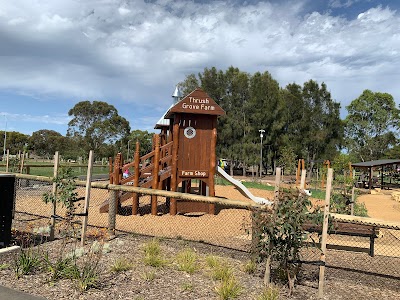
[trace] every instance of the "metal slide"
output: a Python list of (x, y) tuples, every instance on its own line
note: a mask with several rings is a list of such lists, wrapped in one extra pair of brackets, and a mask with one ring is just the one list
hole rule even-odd
[(250, 193), (250, 191), (239, 181), (235, 179), (225, 172), (222, 168), (218, 166), (217, 169), (217, 174), (219, 175), (228, 181), (235, 186), (238, 191), (243, 195), (255, 202), (259, 204), (271, 205), (273, 203), (272, 202), (266, 199), (259, 197), (257, 197)]

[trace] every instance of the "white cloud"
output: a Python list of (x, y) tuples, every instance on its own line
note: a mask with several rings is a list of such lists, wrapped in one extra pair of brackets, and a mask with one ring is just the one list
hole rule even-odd
[(0, 121), (0, 124), (7, 122), (8, 124), (11, 123), (16, 123), (19, 121), (23, 120), (24, 122), (41, 123), (49, 124), (64, 125), (68, 124), (68, 123), (71, 119), (72, 118), (67, 115), (37, 115), (23, 114), (19, 114), (4, 112), (0, 112), (0, 116), (1, 116), (6, 119)]
[[(0, 63), (2, 67), (0, 74), (0, 88), (15, 89), (35, 94), (47, 94), (86, 99), (121, 98), (126, 102), (151, 105), (165, 101), (165, 108), (170, 104), (169, 94), (176, 83), (192, 72), (201, 72), (204, 68), (213, 66), (224, 69), (232, 65), (249, 72), (269, 70), (283, 85), (294, 81), (300, 84), (309, 79), (325, 81), (336, 99), (345, 101), (357, 97), (354, 93), (365, 88), (380, 90), (382, 86), (391, 89), (389, 82), (393, 84), (400, 79), (396, 69), (399, 65), (398, 50), (400, 46), (400, 22), (398, 13), (387, 7), (375, 7), (360, 13), (357, 18), (349, 20), (326, 13), (313, 12), (307, 15), (301, 14), (308, 1), (290, 1), (275, 3), (263, 2), (236, 6), (234, 2), (210, 1), (201, 4), (190, 1), (128, 1), (123, 4), (118, 0), (86, 1), (32, 1), (14, 0), (0, 4)], [(335, 1), (329, 3), (331, 8), (351, 6), (355, 1)], [(350, 82), (359, 88), (343, 89)]]

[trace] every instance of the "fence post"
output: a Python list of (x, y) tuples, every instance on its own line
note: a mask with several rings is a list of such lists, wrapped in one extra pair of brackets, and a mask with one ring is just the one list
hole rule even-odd
[[(54, 198), (54, 202), (52, 204), (52, 213), (51, 217), (50, 234), (49, 238), (51, 241), (54, 240), (55, 226), (56, 205), (56, 201), (57, 185), (54, 181), (52, 187), (52, 194)], [(59, 162), (59, 153), (60, 152), (56, 151), (54, 157), (54, 167), (53, 174), (54, 178), (56, 178), (58, 174)]]
[(25, 151), (24, 151), (21, 159), (20, 172), (20, 174), (23, 174), (24, 165)]
[[(155, 135), (153, 140), (154, 144), (154, 149), (155, 153), (153, 159), (153, 171), (152, 186), (153, 190), (158, 188), (159, 177), (158, 172), (159, 174), (159, 165), (160, 153), (159, 134)], [(151, 199), (151, 214), (153, 215), (157, 215), (157, 196), (152, 194)]]
[(116, 219), (117, 205), (118, 195), (119, 191), (115, 190), (112, 190), (111, 193), (109, 200), (109, 212), (108, 210), (109, 221), (108, 230), (109, 236), (111, 239), (114, 235), (115, 237), (115, 231)]
[(87, 226), (88, 218), (88, 213), (90, 197), (91, 185), (92, 178), (93, 160), (93, 150), (90, 150), (89, 155), (89, 159), (87, 171), (87, 177), (85, 195), (85, 201), (83, 213), (84, 213), (82, 224), (81, 239), (81, 246), (83, 247), (85, 242)]
[(330, 196), (331, 192), (332, 184), (333, 173), (333, 169), (329, 168), (328, 170), (325, 201), (324, 211), (324, 215), (322, 231), (321, 248), (321, 255), (320, 259), (321, 261), (321, 265), (319, 271), (319, 276), (318, 297), (320, 300), (323, 296), (323, 292), (325, 279), (325, 273), (326, 251), (326, 247), (328, 231), (329, 219)]
[[(140, 145), (138, 141), (136, 141), (136, 145), (134, 157), (134, 186), (137, 187), (139, 186), (140, 172)], [(133, 193), (132, 198), (132, 215), (137, 215), (139, 206), (139, 197), (138, 193)]]
[(354, 215), (354, 210), (355, 194), (355, 189), (354, 182), (355, 176), (355, 172), (353, 172), (352, 177), (353, 181), (352, 179), (352, 191), (351, 202), (350, 206), (351, 210), (351, 215)]
[(6, 162), (6, 172), (10, 171), (9, 170), (9, 149), (7, 149)]
[(301, 174), (300, 190), (301, 189), (305, 189), (305, 184), (306, 174), (306, 170), (304, 169), (302, 169)]

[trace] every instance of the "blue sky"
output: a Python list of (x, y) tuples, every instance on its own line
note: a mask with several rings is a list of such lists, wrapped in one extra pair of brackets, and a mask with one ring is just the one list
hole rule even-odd
[(155, 124), (172, 102), (171, 95), (176, 84), (184, 79), (187, 74), (202, 72), (204, 68), (214, 66), (223, 70), (232, 65), (250, 73), (269, 71), (282, 87), (291, 82), (301, 84), (310, 79), (326, 83), (334, 99), (342, 104), (342, 116), (346, 114), (345, 107), (366, 89), (391, 93), (398, 105), (400, 101), (400, 10), (400, 1), (350, 0), (215, 1), (125, 0), (56, 0), (0, 0), (0, 130), (17, 131), (28, 134), (41, 129), (52, 129), (65, 135), (69, 119), (67, 111), (81, 100), (102, 100), (115, 106), (120, 114), (129, 121), (132, 129), (152, 130)]

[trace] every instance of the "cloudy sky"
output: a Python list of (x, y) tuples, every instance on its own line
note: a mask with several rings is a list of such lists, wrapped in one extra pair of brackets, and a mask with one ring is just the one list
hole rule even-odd
[(130, 122), (132, 129), (150, 130), (172, 102), (171, 95), (176, 84), (184, 79), (187, 74), (202, 72), (203, 68), (214, 66), (223, 71), (231, 65), (249, 73), (269, 71), (282, 87), (291, 82), (301, 84), (310, 79), (326, 83), (334, 99), (342, 104), (342, 118), (346, 113), (345, 106), (360, 95), (364, 89), (390, 93), (400, 103), (400, 1), (342, 0), (199, 1), (167, 0), (0, 0), (0, 130), (17, 131), (28, 134), (41, 129), (53, 129), (65, 135), (69, 119), (68, 110), (81, 100), (102, 100), (115, 106), (120, 114)]

